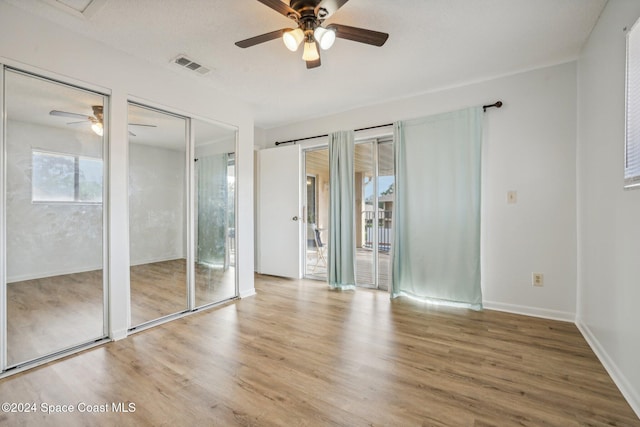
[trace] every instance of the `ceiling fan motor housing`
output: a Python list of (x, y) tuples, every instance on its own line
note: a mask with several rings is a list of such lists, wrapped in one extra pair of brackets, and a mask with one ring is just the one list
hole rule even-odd
[[(92, 106), (93, 114), (94, 112), (94, 117), (98, 123), (103, 123), (103, 106), (101, 105), (94, 105), (96, 106)], [(92, 119), (91, 121), (95, 123)]]
[(322, 24), (322, 17), (327, 15), (326, 9), (322, 8), (319, 9), (316, 16), (316, 8), (320, 2), (320, 0), (291, 0), (290, 7), (299, 13), (299, 17), (292, 14), (288, 16), (296, 21), (305, 34), (305, 42), (310, 43), (314, 41), (313, 31)]
[(320, 2), (320, 0), (290, 0), (290, 7), (295, 10), (302, 14), (303, 10), (309, 10), (309, 9), (313, 12)]

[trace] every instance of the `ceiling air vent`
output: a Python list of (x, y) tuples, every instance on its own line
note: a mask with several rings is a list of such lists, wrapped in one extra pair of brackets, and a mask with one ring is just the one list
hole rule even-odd
[(195, 72), (201, 75), (205, 75), (209, 73), (211, 69), (204, 66), (183, 55), (179, 55), (179, 56), (173, 59), (172, 62), (182, 67)]

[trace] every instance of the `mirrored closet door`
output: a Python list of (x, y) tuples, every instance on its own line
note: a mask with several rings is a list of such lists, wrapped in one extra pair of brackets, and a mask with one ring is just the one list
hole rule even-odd
[(151, 321), (188, 310), (187, 251), (188, 226), (187, 213), (187, 164), (188, 130), (186, 118), (158, 110), (130, 103), (128, 115), (129, 122), (129, 199), (130, 271), (130, 290), (131, 326), (135, 327)]
[(200, 120), (191, 119), (195, 145), (195, 228), (194, 274), (195, 280), (195, 306), (198, 307), (232, 298), (237, 295), (236, 284), (236, 272), (235, 181), (235, 160), (236, 130)]
[(6, 318), (4, 368), (15, 366), (79, 346), (106, 337), (105, 291), (103, 269), (104, 262), (105, 198), (104, 172), (106, 168), (104, 133), (108, 97), (104, 95), (9, 69), (4, 69), (5, 129), (3, 169), (4, 190), (3, 211), (5, 241), (4, 298), (6, 302)]
[(181, 116), (134, 103), (129, 103), (129, 195), (131, 324), (133, 328), (174, 315), (237, 297), (236, 265), (236, 194), (235, 190), (236, 164), (236, 128)]

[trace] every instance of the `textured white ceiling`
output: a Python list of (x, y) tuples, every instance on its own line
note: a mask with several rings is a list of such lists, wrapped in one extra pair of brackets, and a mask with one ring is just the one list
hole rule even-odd
[[(279, 39), (246, 49), (237, 48), (233, 42), (292, 25), (291, 21), (255, 0), (94, 0), (89, 16), (77, 16), (52, 7), (45, 0), (4, 0), (84, 35), (208, 85), (249, 102), (254, 109), (256, 126), (270, 128), (371, 104), (575, 59), (607, 1), (605, 0), (351, 0), (327, 21), (386, 32), (391, 35), (384, 47), (375, 47), (341, 39), (328, 51), (322, 52), (322, 67), (307, 70), (299, 52), (289, 52)], [(184, 54), (214, 71), (205, 76), (195, 76), (169, 62), (179, 54)]]

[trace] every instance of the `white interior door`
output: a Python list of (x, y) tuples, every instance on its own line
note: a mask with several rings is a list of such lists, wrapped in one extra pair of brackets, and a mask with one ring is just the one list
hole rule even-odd
[(301, 188), (300, 184), (301, 172), (300, 147), (295, 145), (259, 150), (259, 174), (258, 253), (258, 271), (263, 274), (293, 278), (302, 278), (301, 250), (303, 217), (301, 210)]

